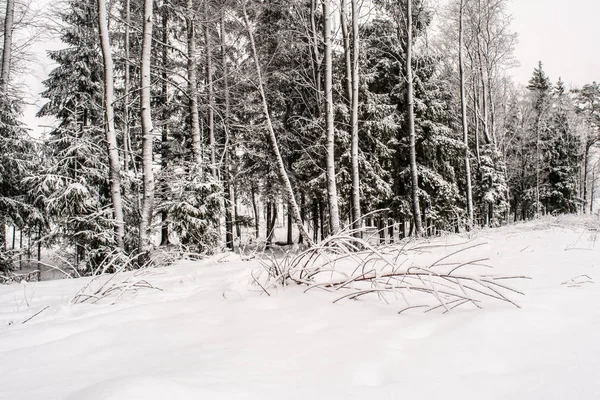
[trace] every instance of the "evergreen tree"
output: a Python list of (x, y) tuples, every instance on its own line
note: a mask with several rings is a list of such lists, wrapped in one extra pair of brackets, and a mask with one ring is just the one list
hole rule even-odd
[(548, 213), (572, 213), (576, 211), (577, 201), (577, 194), (578, 154), (580, 146), (579, 138), (575, 135), (569, 119), (569, 116), (573, 109), (573, 105), (568, 95), (563, 81), (559, 79), (553, 91), (553, 106), (547, 135), (543, 139), (543, 150), (545, 170), (544, 175), (548, 180), (545, 192), (542, 197), (542, 201)]

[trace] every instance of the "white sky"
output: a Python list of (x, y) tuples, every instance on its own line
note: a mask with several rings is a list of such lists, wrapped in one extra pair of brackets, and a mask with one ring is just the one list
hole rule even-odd
[[(600, 81), (600, 41), (595, 30), (600, 21), (600, 0), (511, 0), (510, 10), (514, 17), (513, 30), (519, 34), (519, 42), (516, 48), (516, 57), (521, 66), (511, 71), (517, 83), (526, 84), (538, 62), (542, 60), (546, 72), (550, 77), (552, 82), (556, 82), (559, 76), (570, 86), (580, 86), (595, 80)], [(38, 43), (35, 49), (39, 59), (39, 64), (33, 68), (34, 73), (26, 79), (31, 89), (31, 101), (36, 104), (26, 108), (23, 120), (37, 135), (45, 130), (42, 126), (51, 122), (47, 120), (40, 120), (34, 117), (42, 102), (38, 95), (43, 89), (41, 82), (52, 68), (49, 61), (45, 56), (46, 50), (59, 48), (60, 43), (52, 42)], [(42, 4), (49, 0), (35, 0)]]
[(519, 34), (519, 43), (516, 49), (516, 57), (522, 65), (513, 71), (516, 82), (526, 84), (538, 62), (542, 61), (546, 72), (554, 84), (560, 76), (568, 85), (579, 86), (595, 81), (600, 81), (600, 44), (598, 40), (597, 28), (600, 22), (600, 0), (513, 0), (510, 8), (514, 18), (513, 30)]

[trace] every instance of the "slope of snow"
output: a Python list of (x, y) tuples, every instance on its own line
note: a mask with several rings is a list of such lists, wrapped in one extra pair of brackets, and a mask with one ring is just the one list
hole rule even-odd
[[(83, 400), (106, 399), (298, 399), (433, 398), (456, 399), (599, 399), (600, 391), (600, 289), (597, 284), (600, 261), (600, 246), (596, 245), (597, 220), (568, 217), (478, 232), (476, 240), (487, 244), (460, 255), (467, 260), (488, 256), (496, 274), (531, 276), (514, 284), (527, 295), (514, 297), (521, 310), (504, 303), (486, 303), (484, 310), (457, 309), (448, 314), (413, 311), (397, 315), (398, 308), (371, 300), (332, 302), (338, 296), (291, 286), (271, 293), (270, 298), (251, 284), (250, 270), (261, 268), (255, 260), (243, 261), (236, 255), (220, 255), (201, 262), (183, 262), (174, 267), (153, 269), (131, 279), (144, 280), (159, 289), (146, 289), (90, 304), (69, 305), (74, 295), (89, 282), (89, 278), (0, 286), (0, 399), (60, 399)], [(424, 258), (438, 259), (456, 249), (436, 247)], [(434, 245), (464, 242), (464, 237), (450, 236), (431, 240)], [(42, 309), (41, 313), (26, 323), (21, 323)]]

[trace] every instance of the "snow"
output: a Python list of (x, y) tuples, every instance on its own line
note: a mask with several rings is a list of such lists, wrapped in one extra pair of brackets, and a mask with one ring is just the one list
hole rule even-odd
[[(65, 399), (76, 400), (113, 399), (298, 399), (433, 398), (456, 399), (600, 399), (600, 306), (600, 291), (597, 284), (600, 259), (600, 247), (596, 243), (598, 220), (568, 217), (475, 232), (475, 241), (488, 243), (460, 255), (466, 260), (489, 256), (494, 274), (531, 276), (513, 284), (526, 295), (512, 297), (522, 308), (518, 309), (506, 303), (487, 302), (483, 310), (460, 308), (448, 313), (411, 310), (398, 315), (399, 307), (372, 300), (331, 302), (340, 295), (314, 290), (304, 293), (301, 287), (288, 287), (265, 294), (253, 284), (249, 271), (261, 269), (257, 260), (243, 261), (238, 255), (219, 255), (200, 262), (184, 261), (173, 267), (157, 268), (127, 278), (145, 280), (158, 289), (143, 289), (119, 297), (113, 296), (94, 304), (70, 304), (71, 299), (89, 282), (89, 278), (0, 286), (0, 399)], [(422, 260), (436, 260), (456, 249), (435, 246)], [(430, 240), (434, 245), (459, 243), (466, 238), (453, 235)], [(45, 310), (26, 323), (22, 322), (41, 310)], [(127, 277), (114, 277), (118, 283)]]

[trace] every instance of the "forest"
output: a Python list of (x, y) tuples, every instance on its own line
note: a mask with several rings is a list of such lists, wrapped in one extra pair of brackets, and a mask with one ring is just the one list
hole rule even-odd
[[(38, 29), (59, 32), (63, 47), (47, 53), (55, 64), (44, 84), (44, 100), (38, 114), (57, 121), (48, 133), (36, 138), (21, 120), (23, 97), (14, 80), (28, 61), (26, 46), (14, 39), (13, 33), (26, 28), (30, 6), (19, 0), (4, 0), (1, 28), (3, 48), (0, 75), (0, 274), (15, 269), (25, 262), (41, 263), (41, 253), (51, 248), (58, 258), (56, 267), (70, 266), (81, 275), (125, 265), (137, 268), (154, 262), (157, 248), (182, 257), (196, 257), (241, 247), (301, 244), (310, 247), (343, 230), (357, 237), (378, 230), (381, 242), (500, 226), (554, 214), (593, 214), (599, 170), (600, 87), (596, 82), (569, 88), (560, 77), (547, 77), (542, 60), (533, 66), (529, 82), (515, 83), (511, 75), (518, 34), (512, 30), (507, 0), (446, 0), (439, 4), (424, 0), (70, 0), (55, 5)], [(275, 237), (275, 227), (284, 227), (287, 235)]]

